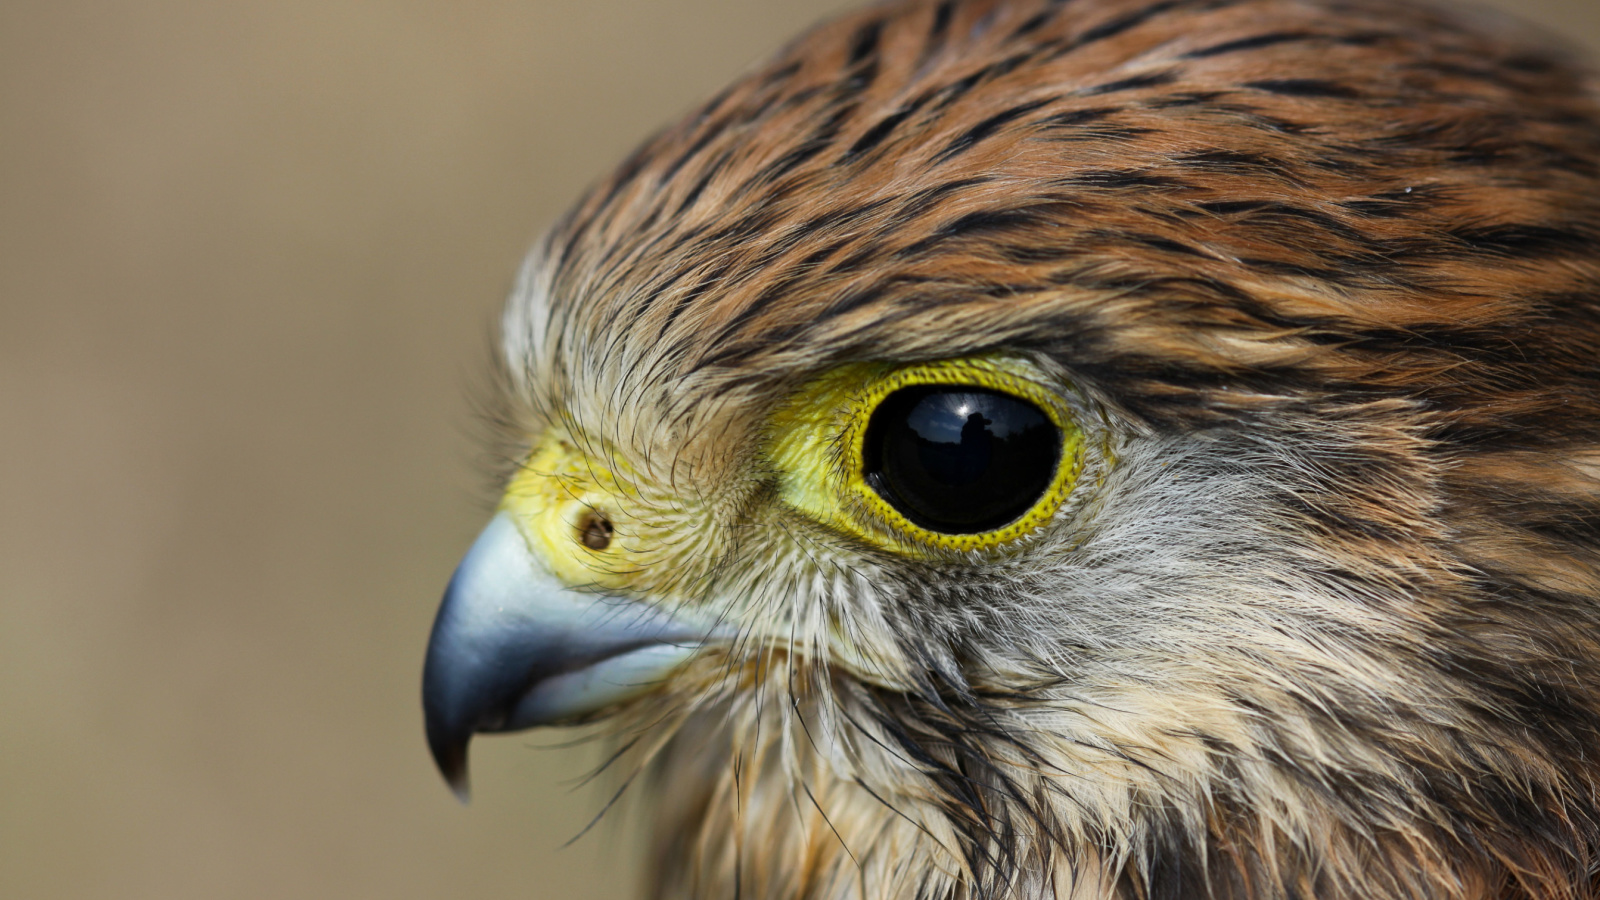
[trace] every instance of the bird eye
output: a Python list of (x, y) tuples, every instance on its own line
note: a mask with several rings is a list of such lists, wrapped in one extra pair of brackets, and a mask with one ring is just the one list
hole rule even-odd
[(1037, 405), (1006, 393), (968, 386), (919, 385), (892, 392), (873, 410), (862, 445), (865, 480), (881, 497), (915, 525), (944, 534), (976, 534), (1001, 528), (1027, 513), (1055, 481), (1064, 439), (1058, 427)]

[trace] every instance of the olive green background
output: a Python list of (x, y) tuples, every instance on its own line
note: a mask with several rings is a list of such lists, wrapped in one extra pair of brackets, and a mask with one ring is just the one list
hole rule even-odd
[[(771, 0), (392, 0), (253, 0), (244, 3), (0, 0), (0, 898), (619, 897), (636, 878), (625, 830), (605, 824), (563, 850), (605, 798), (573, 783), (595, 760), (595, 748), (549, 749), (573, 735), (551, 731), (478, 742), (475, 804), (458, 806), (433, 772), (422, 741), (418, 689), (421, 654), (439, 591), (492, 503), (479, 472), (469, 388), (480, 380), (496, 313), (524, 247), (582, 190), (640, 139), (839, 3)], [(1504, 4), (1600, 47), (1600, 3), (1588, 0)]]

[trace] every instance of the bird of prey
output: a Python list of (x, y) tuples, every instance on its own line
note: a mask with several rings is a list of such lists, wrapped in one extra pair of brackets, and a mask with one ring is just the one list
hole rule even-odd
[(449, 583), (423, 667), (426, 734), (440, 768), (462, 791), (473, 734), (603, 720), (619, 742), (615, 765), (649, 797), (653, 898), (1108, 900), (1577, 900), (1600, 895), (1600, 81), (1557, 42), (1487, 13), (1395, 0), (890, 0), (815, 29), (645, 144), (555, 226), (526, 262), (503, 320), (504, 418), (518, 447), (500, 507)]

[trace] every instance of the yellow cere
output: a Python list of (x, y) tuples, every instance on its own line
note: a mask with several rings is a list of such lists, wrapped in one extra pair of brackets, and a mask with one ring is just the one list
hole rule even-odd
[[(614, 590), (642, 587), (637, 580), (651, 553), (640, 532), (640, 523), (626, 513), (638, 507), (637, 498), (624, 480), (578, 449), (566, 435), (554, 429), (543, 436), (511, 482), (501, 502), (501, 509), (511, 513), (535, 555), (543, 560), (558, 579), (571, 586), (593, 586)], [(610, 545), (602, 550), (591, 549), (581, 540), (586, 526), (598, 514), (615, 529)]]
[[(780, 498), (789, 506), (830, 527), (871, 543), (909, 556), (927, 558), (941, 551), (989, 551), (1022, 538), (1050, 519), (1071, 492), (1084, 461), (1084, 438), (1067, 405), (1046, 385), (1043, 376), (1024, 360), (995, 355), (916, 364), (862, 363), (843, 366), (814, 379), (783, 405), (770, 421), (766, 459), (778, 475)], [(943, 534), (915, 525), (881, 498), (866, 480), (862, 449), (870, 417), (881, 401), (898, 389), (918, 385), (972, 386), (1007, 393), (1030, 402), (1046, 413), (1062, 434), (1061, 457), (1055, 477), (1034, 506), (1016, 520), (998, 530), (975, 534)]]

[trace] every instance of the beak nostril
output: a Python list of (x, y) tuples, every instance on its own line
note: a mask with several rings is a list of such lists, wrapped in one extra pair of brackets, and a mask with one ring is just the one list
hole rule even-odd
[(589, 550), (600, 551), (607, 549), (611, 543), (614, 532), (614, 528), (611, 522), (603, 515), (597, 511), (591, 510), (579, 522), (579, 539)]

